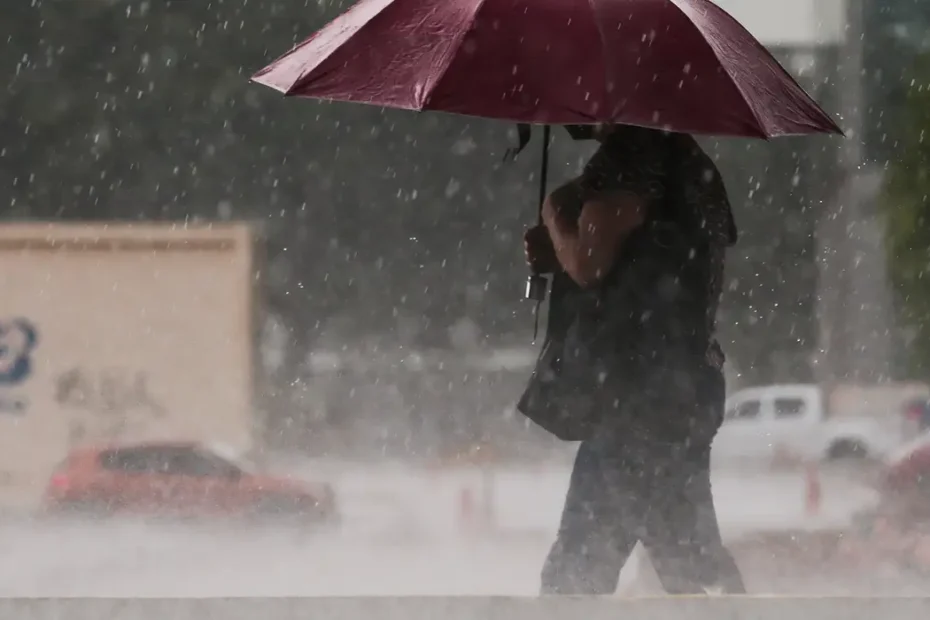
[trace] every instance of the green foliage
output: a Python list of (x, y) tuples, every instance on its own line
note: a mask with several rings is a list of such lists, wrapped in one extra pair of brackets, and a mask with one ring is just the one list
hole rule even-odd
[(864, 111), (866, 119), (864, 138), (868, 159), (883, 162), (893, 160), (897, 156), (894, 136), (903, 129), (896, 121), (895, 111), (903, 104), (909, 89), (911, 64), (916, 53), (930, 49), (930, 3), (920, 0), (865, 0), (865, 10), (863, 51), (865, 70), (862, 77), (866, 107)]
[(900, 320), (912, 337), (909, 347), (909, 368), (913, 375), (926, 377), (930, 369), (930, 203), (927, 198), (930, 193), (930, 54), (926, 53), (919, 57), (912, 69), (904, 104), (896, 116), (900, 129), (897, 133), (896, 156), (889, 168), (883, 204), (887, 220), (887, 242), (890, 276), (897, 295)]

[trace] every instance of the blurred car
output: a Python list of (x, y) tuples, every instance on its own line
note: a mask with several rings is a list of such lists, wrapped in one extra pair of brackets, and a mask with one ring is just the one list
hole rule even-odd
[(916, 485), (900, 486), (900, 481), (896, 481), (894, 486), (886, 486), (882, 488), (879, 502), (873, 508), (857, 513), (853, 519), (853, 529), (847, 532), (844, 541), (845, 560), (872, 565), (893, 565), (900, 569), (930, 577), (930, 494), (925, 483), (920, 482)]
[(728, 545), (745, 574), (787, 574), (813, 580), (828, 574), (832, 583), (858, 583), (857, 588), (879, 587), (896, 580), (925, 585), (930, 577), (930, 434), (925, 434), (904, 445), (886, 458), (872, 481), (877, 492), (874, 503), (852, 515), (850, 523), (829, 529), (807, 528), (748, 534)]
[(904, 406), (905, 415), (911, 423), (914, 431), (919, 432), (925, 432), (930, 430), (930, 399), (921, 398), (917, 398), (908, 401)]
[(48, 483), (44, 499), (44, 508), (47, 513), (91, 513), (96, 515), (125, 514), (156, 516), (270, 516), (297, 517), (313, 522), (337, 522), (338, 514), (334, 493), (330, 485), (323, 483), (311, 484), (253, 472), (243, 464), (221, 456), (200, 443), (153, 443), (80, 449), (72, 452), (55, 470)]
[(904, 493), (915, 492), (919, 494), (927, 494), (930, 498), (930, 433), (924, 433), (902, 446), (888, 457), (885, 462), (880, 477), (880, 490), (884, 493)]

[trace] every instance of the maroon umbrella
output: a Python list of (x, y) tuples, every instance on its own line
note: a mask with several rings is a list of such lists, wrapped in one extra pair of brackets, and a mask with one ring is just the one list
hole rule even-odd
[[(768, 138), (790, 134), (843, 133), (780, 65), (734, 18), (708, 0), (361, 0), (326, 27), (253, 76), (253, 80), (291, 96), (360, 103), (418, 111), (431, 110), (520, 122), (520, 151), (529, 139), (529, 123), (545, 124), (539, 203), (545, 198), (550, 124), (581, 125), (604, 122), (630, 124), (688, 133)], [(545, 278), (532, 275), (527, 284), (527, 297), (540, 301), (545, 297)]]
[(252, 77), (256, 81), (292, 96), (354, 102), (412, 110), (432, 110), (528, 123), (561, 124), (624, 123), (691, 133), (769, 138), (789, 134), (842, 133), (834, 122), (738, 22), (709, 0), (362, 0), (324, 28)]

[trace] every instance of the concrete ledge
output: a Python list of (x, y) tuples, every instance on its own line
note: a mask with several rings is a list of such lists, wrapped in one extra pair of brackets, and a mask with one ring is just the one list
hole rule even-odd
[(675, 597), (640, 599), (569, 597), (547, 598), (474, 597), (392, 598), (369, 597), (359, 598), (106, 599), (102, 598), (63, 599), (17, 598), (0, 599), (0, 618), (23, 620), (305, 620), (524, 620), (566, 619), (605, 620), (680, 620), (684, 618), (699, 620), (783, 620), (793, 617), (808, 620), (925, 620), (930, 617), (930, 598), (889, 598)]

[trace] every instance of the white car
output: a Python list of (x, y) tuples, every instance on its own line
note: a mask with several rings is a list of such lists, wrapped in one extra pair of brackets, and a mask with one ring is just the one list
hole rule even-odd
[(783, 384), (745, 389), (734, 393), (727, 401), (724, 421), (714, 442), (713, 457), (716, 463), (752, 460), (770, 460), (782, 457), (805, 460), (837, 459), (855, 457), (882, 458), (900, 445), (912, 431), (908, 426), (911, 421), (903, 412), (903, 402), (914, 392), (908, 384), (899, 392), (886, 386), (873, 390), (855, 386), (848, 389), (842, 386), (826, 392), (819, 385), (803, 384)]

